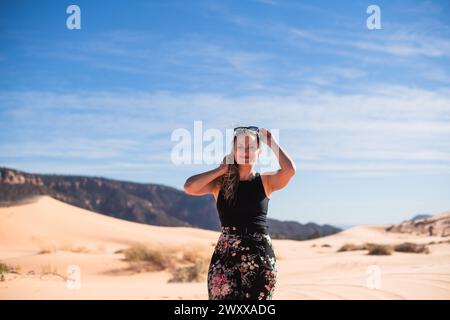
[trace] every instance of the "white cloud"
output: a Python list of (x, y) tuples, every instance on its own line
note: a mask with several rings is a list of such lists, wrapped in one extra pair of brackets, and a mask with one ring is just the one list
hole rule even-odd
[(407, 33), (403, 30), (393, 31), (387, 34), (383, 33), (379, 35), (364, 36), (360, 34), (354, 34), (349, 37), (345, 37), (341, 32), (326, 32), (314, 31), (296, 28), (291, 28), (286, 30), (287, 34), (291, 34), (299, 39), (321, 44), (335, 46), (339, 48), (346, 47), (357, 49), (370, 52), (380, 52), (391, 55), (398, 56), (412, 56), (416, 55), (434, 57), (448, 57), (450, 54), (450, 42), (448, 39), (419, 33)]
[(134, 165), (147, 162), (169, 165), (170, 153), (174, 143), (170, 141), (170, 133), (177, 128), (193, 129), (193, 120), (204, 120), (203, 128), (217, 128), (223, 132), (235, 123), (249, 123), (280, 130), (280, 142), (299, 163), (303, 170), (320, 171), (370, 172), (389, 170), (440, 173), (448, 173), (450, 157), (450, 93), (448, 89), (433, 91), (402, 86), (379, 86), (354, 94), (345, 94), (328, 91), (304, 90), (287, 95), (271, 96), (229, 96), (208, 93), (180, 94), (169, 92), (82, 92), (66, 94), (35, 92), (0, 93), (0, 101), (4, 107), (6, 118), (1, 121), (4, 132), (28, 134), (27, 142), (3, 140), (0, 156), (4, 159), (13, 156), (28, 158), (39, 156), (92, 160), (108, 158)]

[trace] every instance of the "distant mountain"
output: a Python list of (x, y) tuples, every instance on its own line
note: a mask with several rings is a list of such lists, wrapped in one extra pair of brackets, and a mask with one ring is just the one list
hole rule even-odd
[(215, 230), (219, 228), (219, 222), (216, 216), (213, 197), (192, 197), (174, 188), (155, 184), (147, 184), (119, 181), (97, 177), (92, 177), (57, 175), (31, 174), (1, 167), (0, 202), (7, 203), (12, 203), (23, 200), (31, 196), (45, 194), (62, 201), (79, 207), (111, 216), (131, 221), (162, 226), (193, 226), (201, 228)]
[(334, 227), (338, 228), (342, 230), (350, 229), (351, 228), (357, 226), (353, 224), (334, 224)]
[[(138, 183), (95, 177), (64, 175), (32, 174), (8, 168), (0, 167), (0, 205), (12, 205), (38, 195), (47, 195), (64, 202), (89, 210), (125, 220), (154, 225), (165, 226), (183, 226), (194, 227), (212, 230), (220, 230), (220, 224), (213, 195), (197, 196), (189, 196), (182, 191), (171, 187), (155, 184)], [(321, 226), (313, 223), (309, 223), (304, 225), (294, 221), (281, 221), (273, 219), (268, 219), (268, 224), (273, 238), (294, 239), (300, 240), (319, 237), (336, 233), (342, 230), (329, 225)]]
[(312, 239), (329, 235), (342, 231), (342, 230), (333, 226), (329, 225), (320, 225), (313, 223), (301, 224), (295, 221), (283, 221), (272, 219), (268, 219), (268, 223), (271, 234), (272, 237), (278, 239), (286, 239), (303, 240)]
[(419, 220), (432, 217), (432, 215), (426, 214), (420, 214), (415, 216), (411, 219), (412, 221)]

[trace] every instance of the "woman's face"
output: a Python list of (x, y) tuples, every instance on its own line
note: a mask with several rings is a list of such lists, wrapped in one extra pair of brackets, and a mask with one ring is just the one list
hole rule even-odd
[(260, 152), (260, 148), (258, 147), (258, 143), (256, 135), (252, 134), (241, 134), (235, 137), (234, 149), (235, 159), (238, 164), (242, 165), (249, 164), (253, 164), (255, 163)]

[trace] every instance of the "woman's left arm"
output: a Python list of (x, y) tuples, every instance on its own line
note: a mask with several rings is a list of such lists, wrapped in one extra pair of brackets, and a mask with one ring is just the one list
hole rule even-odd
[(262, 141), (268, 145), (275, 154), (279, 162), (280, 168), (279, 170), (273, 172), (269, 172), (267, 175), (268, 186), (270, 190), (268, 191), (271, 193), (282, 188), (287, 185), (291, 178), (295, 175), (296, 171), (296, 167), (294, 162), (291, 158), (283, 149), (272, 135), (269, 130), (263, 128), (260, 129), (261, 137)]

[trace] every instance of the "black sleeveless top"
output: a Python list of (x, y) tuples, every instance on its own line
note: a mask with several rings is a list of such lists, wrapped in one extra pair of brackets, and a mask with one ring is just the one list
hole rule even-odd
[(263, 184), (259, 173), (256, 173), (252, 179), (248, 180), (240, 180), (235, 197), (234, 202), (229, 203), (224, 197), (222, 188), (219, 192), (216, 205), (221, 223), (223, 227), (230, 227), (234, 226), (239, 227), (255, 228), (256, 229), (267, 228), (267, 223), (266, 219), (268, 211), (268, 203), (270, 199), (266, 196)]

